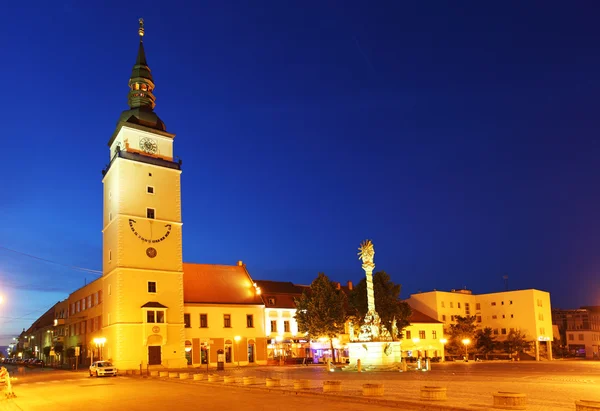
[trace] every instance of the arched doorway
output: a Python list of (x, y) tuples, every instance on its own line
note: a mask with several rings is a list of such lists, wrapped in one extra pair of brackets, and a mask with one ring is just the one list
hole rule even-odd
[(188, 365), (192, 365), (192, 342), (188, 340), (186, 340), (185, 343), (185, 355), (187, 362)]
[(249, 340), (248, 341), (247, 351), (248, 355), (248, 362), (250, 363), (254, 363), (255, 361), (255, 341), (251, 339)]
[(162, 362), (161, 345), (162, 347), (162, 336), (154, 334), (149, 336), (147, 341), (148, 351), (148, 365), (160, 365)]

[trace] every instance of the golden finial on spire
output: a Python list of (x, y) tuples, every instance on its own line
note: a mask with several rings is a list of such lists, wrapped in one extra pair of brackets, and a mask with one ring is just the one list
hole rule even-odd
[(138, 32), (141, 39), (144, 35), (144, 22), (143, 18), (140, 18), (139, 21), (139, 28)]

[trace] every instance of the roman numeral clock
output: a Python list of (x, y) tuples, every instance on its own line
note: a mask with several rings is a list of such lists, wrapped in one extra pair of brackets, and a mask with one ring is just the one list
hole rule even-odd
[(154, 245), (168, 239), (172, 229), (172, 224), (162, 224), (150, 219), (148, 220), (139, 221), (129, 218), (129, 226), (133, 234), (142, 242), (150, 245), (146, 250), (146, 254), (149, 258), (153, 258), (157, 256), (157, 251)]

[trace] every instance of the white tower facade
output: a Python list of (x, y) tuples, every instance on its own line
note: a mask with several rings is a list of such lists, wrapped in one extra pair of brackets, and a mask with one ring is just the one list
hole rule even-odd
[(129, 110), (124, 111), (109, 142), (110, 162), (104, 171), (103, 262), (103, 297), (102, 332), (106, 340), (103, 352), (103, 359), (111, 360), (119, 369), (138, 369), (142, 366), (186, 367), (184, 349), (182, 237), (180, 177), (182, 163), (173, 161), (173, 134), (168, 133), (164, 124), (153, 111), (155, 104), (153, 79), (146, 61), (143, 43), (143, 21), (140, 20), (140, 44), (137, 58), (129, 84)]

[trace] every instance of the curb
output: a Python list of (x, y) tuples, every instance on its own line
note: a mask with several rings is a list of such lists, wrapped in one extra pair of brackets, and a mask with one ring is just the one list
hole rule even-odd
[(356, 403), (381, 405), (390, 407), (422, 410), (433, 411), (466, 411), (481, 410), (481, 407), (465, 407), (443, 404), (433, 401), (405, 400), (380, 399), (358, 396), (355, 397), (341, 394), (327, 394), (320, 392), (289, 389), (284, 389), (269, 388), (262, 386), (246, 386), (234, 384), (228, 384), (225, 386), (221, 383), (210, 383), (204, 380), (200, 381), (167, 379), (158, 379), (156, 380), (192, 385), (218, 386), (225, 388), (233, 388), (251, 391), (256, 390), (269, 393), (279, 393), (283, 395), (289, 395), (326, 398), (332, 400)]

